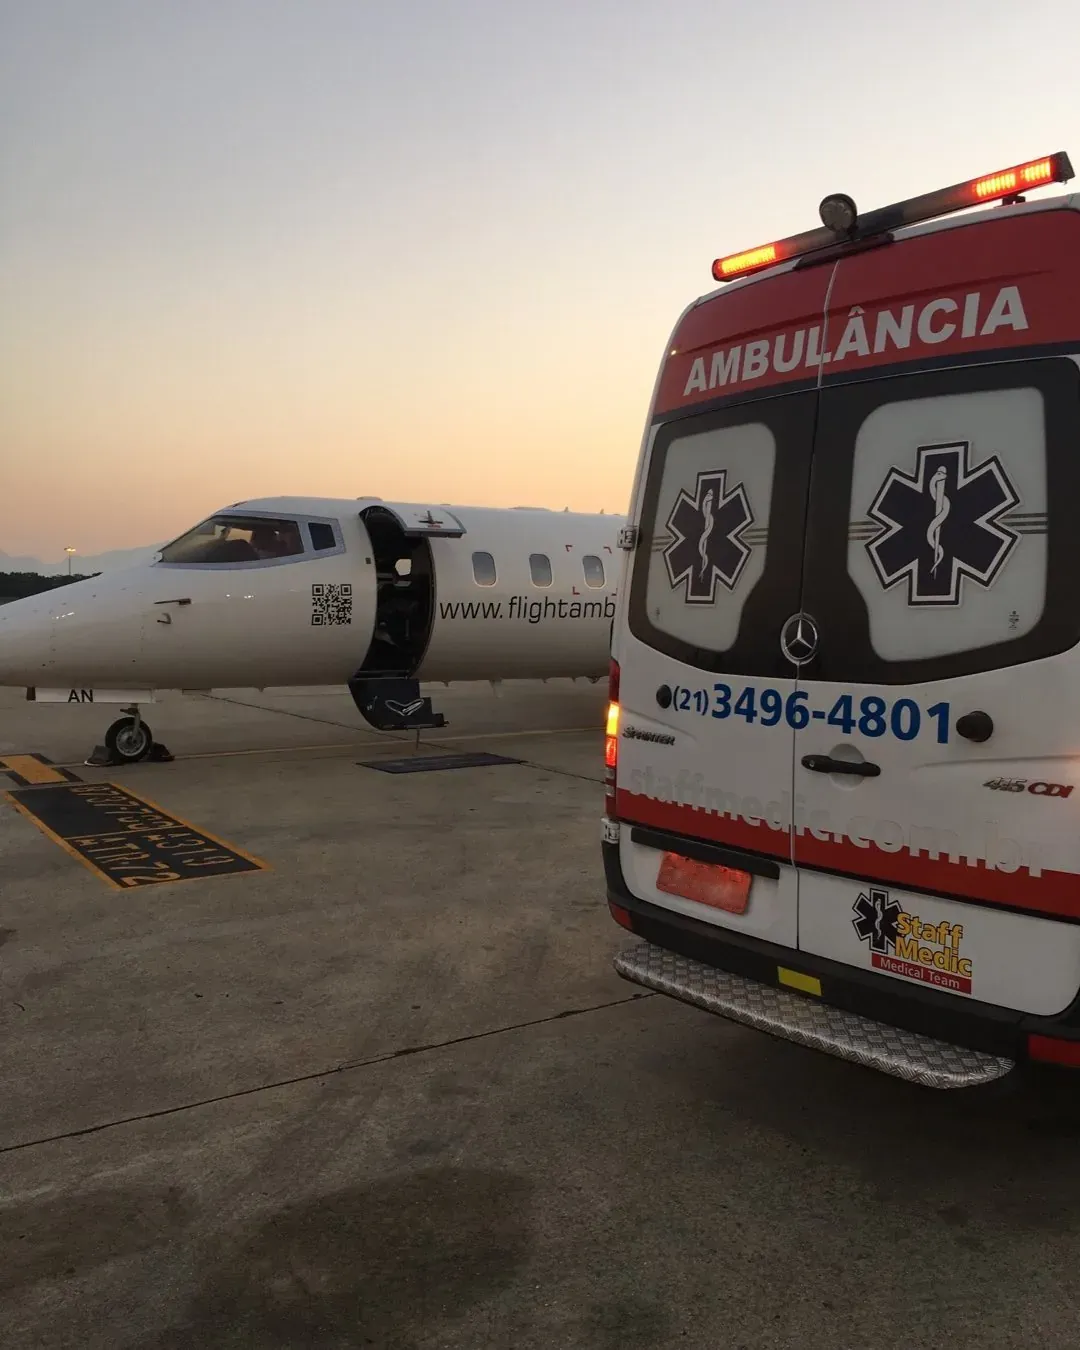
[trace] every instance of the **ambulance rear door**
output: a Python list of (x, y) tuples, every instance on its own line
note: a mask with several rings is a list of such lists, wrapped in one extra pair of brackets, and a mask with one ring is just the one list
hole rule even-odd
[[(784, 718), (797, 673), (782, 656), (777, 637), (786, 618), (799, 608), (804, 529), (816, 406), (817, 369), (806, 361), (821, 340), (828, 268), (765, 279), (706, 300), (690, 311), (677, 331), (660, 381), (633, 516), (639, 523), (625, 624), (618, 624), (614, 649), (621, 666), (616, 812), (621, 823), (620, 858), (627, 885), (641, 899), (714, 925), (793, 947), (797, 942), (796, 875), (791, 860), (791, 796), (793, 733)], [(744, 874), (732, 891), (711, 883), (717, 863)]]
[(794, 768), (794, 857), (799, 867), (799, 947), (930, 990), (1040, 1015), (1062, 1011), (1080, 989), (1080, 531), (1080, 368), (1068, 345), (1040, 340), (1078, 285), (1080, 214), (1063, 210), (932, 232), (848, 259), (836, 266), (829, 311), (830, 364), (822, 382), (807, 524), (801, 612), (817, 645), (801, 654)]

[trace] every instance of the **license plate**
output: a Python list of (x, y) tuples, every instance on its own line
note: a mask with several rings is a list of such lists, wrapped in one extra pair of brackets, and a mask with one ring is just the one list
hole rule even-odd
[(734, 914), (743, 914), (748, 907), (751, 879), (750, 873), (718, 864), (698, 862), (672, 852), (665, 852), (662, 856), (656, 887), (662, 891)]

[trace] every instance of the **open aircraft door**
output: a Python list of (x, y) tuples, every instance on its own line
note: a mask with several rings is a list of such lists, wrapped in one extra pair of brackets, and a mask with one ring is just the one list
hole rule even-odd
[(445, 507), (426, 504), (372, 502), (361, 509), (360, 516), (366, 521), (373, 512), (385, 513), (395, 520), (402, 534), (408, 538), (426, 537), (459, 538), (465, 534), (465, 528), (454, 514)]
[(415, 730), (445, 726), (445, 717), (432, 711), (430, 698), (421, 696), (415, 674), (422, 662), (430, 640), (435, 611), (436, 587), (435, 561), (429, 541), (434, 538), (455, 539), (465, 535), (465, 527), (449, 509), (433, 504), (368, 501), (361, 507), (359, 515), (371, 543), (377, 590), (375, 621), (371, 641), (361, 665), (348, 686), (363, 716), (379, 730)]

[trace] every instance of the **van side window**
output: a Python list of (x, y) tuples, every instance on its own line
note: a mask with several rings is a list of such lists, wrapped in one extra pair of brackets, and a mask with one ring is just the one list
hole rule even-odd
[(484, 586), (494, 586), (497, 578), (494, 557), (489, 552), (474, 552), (472, 556), (473, 573), (476, 584)]
[(582, 559), (585, 585), (595, 589), (603, 588), (605, 584), (605, 571), (603, 561), (598, 555), (584, 555)]
[(329, 524), (324, 522), (310, 522), (308, 526), (312, 547), (317, 551), (321, 551), (335, 548), (337, 544), (334, 528)]
[(531, 577), (533, 584), (538, 587), (549, 587), (552, 583), (552, 570), (549, 558), (543, 554), (534, 553), (530, 555), (529, 561)]

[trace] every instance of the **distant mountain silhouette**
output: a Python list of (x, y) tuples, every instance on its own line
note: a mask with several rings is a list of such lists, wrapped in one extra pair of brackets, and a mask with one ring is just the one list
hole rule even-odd
[[(145, 547), (112, 551), (96, 555), (73, 555), (71, 564), (73, 572), (81, 574), (95, 573), (134, 565), (149, 560), (162, 545), (151, 545)], [(68, 562), (66, 556), (59, 562), (47, 562), (34, 557), (9, 555), (0, 550), (0, 572), (34, 572), (47, 576), (67, 574)]]

